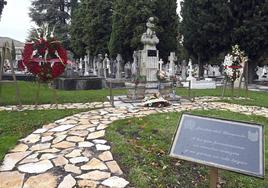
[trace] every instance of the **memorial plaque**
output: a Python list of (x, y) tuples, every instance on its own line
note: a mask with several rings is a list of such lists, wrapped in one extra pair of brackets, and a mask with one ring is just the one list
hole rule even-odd
[(263, 178), (264, 176), (264, 130), (263, 126), (256, 124), (218, 119), (187, 114), (183, 114), (182, 116), (176, 133), (173, 142), (170, 152), (170, 156), (173, 157), (202, 164), (209, 166), (232, 171), (252, 176)]
[(148, 50), (148, 57), (157, 57), (157, 50)]

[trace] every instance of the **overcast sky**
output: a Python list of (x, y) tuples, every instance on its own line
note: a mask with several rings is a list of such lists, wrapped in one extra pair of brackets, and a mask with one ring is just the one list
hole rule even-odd
[[(8, 37), (24, 42), (27, 36), (28, 36), (28, 32), (31, 27), (35, 25), (34, 24), (29, 17), (28, 12), (29, 14), (29, 8), (31, 4), (31, 0), (9, 0), (6, 2), (8, 2), (3, 11), (2, 16), (0, 23), (0, 36), (4, 37)], [(178, 2), (180, 1), (182, 0), (178, 0)], [(178, 7), (178, 11), (179, 13), (179, 9)]]

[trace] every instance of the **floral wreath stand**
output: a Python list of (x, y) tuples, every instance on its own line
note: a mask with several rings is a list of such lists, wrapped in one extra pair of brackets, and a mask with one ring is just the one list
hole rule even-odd
[(225, 96), (225, 92), (227, 88), (228, 83), (232, 84), (231, 85), (231, 94), (232, 98), (237, 97), (241, 97), (242, 82), (244, 82), (244, 88), (246, 92), (246, 98), (248, 98), (248, 62), (244, 62), (244, 66), (230, 66), (229, 68), (240, 70), (238, 69), (243, 68), (241, 75), (238, 79), (239, 79), (238, 94), (238, 96), (235, 96), (234, 93), (234, 84), (236, 80), (230, 80), (228, 76), (226, 75), (225, 74), (224, 81), (224, 85), (222, 89), (222, 93), (221, 96), (223, 97)]
[[(61, 45), (58, 41), (53, 41), (54, 47), (50, 46), (46, 41), (41, 40), (41, 45), (38, 42), (39, 47), (38, 52), (39, 57), (36, 57), (36, 55), (33, 55), (35, 50), (34, 48), (36, 44), (34, 43), (26, 43), (24, 50), (23, 57), (23, 63), (27, 68), (29, 72), (36, 76), (38, 87), (37, 85), (37, 89), (35, 99), (35, 107), (37, 107), (39, 99), (40, 93), (40, 89), (41, 83), (47, 83), (48, 85), (52, 85), (54, 79), (61, 75), (64, 71), (67, 63), (67, 53), (66, 51)], [(51, 106), (54, 104), (58, 106), (57, 94), (56, 89), (52, 88), (53, 96), (53, 100), (54, 102), (53, 104), (51, 100)], [(48, 53), (53, 54), (48, 59), (47, 54)], [(45, 46), (41, 46), (43, 44), (45, 44)]]

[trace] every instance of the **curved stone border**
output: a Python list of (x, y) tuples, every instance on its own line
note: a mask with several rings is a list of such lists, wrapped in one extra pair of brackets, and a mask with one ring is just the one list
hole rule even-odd
[(111, 106), (109, 102), (93, 102), (91, 103), (69, 103), (54, 105), (56, 104), (50, 105), (52, 104), (43, 104), (35, 106), (36, 105), (22, 105), (22, 107), (16, 106), (18, 105), (12, 105), (0, 106), (0, 111), (17, 111), (36, 110), (42, 110), (61, 109), (91, 109), (102, 108), (111, 107)]
[(170, 112), (180, 112), (186, 110), (196, 110), (201, 109), (206, 110), (211, 109), (228, 110), (249, 115), (253, 114), (268, 117), (268, 109), (264, 108), (238, 105), (224, 103), (198, 101), (194, 103), (187, 103), (180, 105), (163, 108), (129, 108), (125, 107), (119, 108), (113, 108), (109, 107), (82, 113), (67, 117), (50, 124), (45, 125), (28, 136), (20, 140), (18, 145), (5, 156), (4, 161), (0, 169), (0, 188), (18, 187), (29, 188), (33, 187), (46, 188), (51, 188), (56, 187), (60, 188), (83, 187), (125, 187), (130, 183), (124, 179), (122, 171), (110, 152), (111, 147), (105, 139), (105, 130), (113, 121), (133, 117), (141, 117), (152, 114)]

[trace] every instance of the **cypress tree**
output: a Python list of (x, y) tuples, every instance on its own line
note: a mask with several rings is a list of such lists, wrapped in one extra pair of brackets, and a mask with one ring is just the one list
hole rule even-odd
[(160, 41), (160, 42), (157, 47), (160, 53), (161, 58), (165, 60), (165, 62), (168, 58), (170, 52), (174, 52), (177, 50), (177, 46), (178, 40), (177, 41), (178, 33), (178, 27), (179, 19), (177, 13), (177, 0), (157, 0), (155, 3), (154, 14), (158, 19), (158, 24), (157, 22), (158, 30), (157, 35)]

